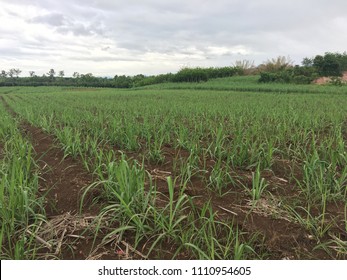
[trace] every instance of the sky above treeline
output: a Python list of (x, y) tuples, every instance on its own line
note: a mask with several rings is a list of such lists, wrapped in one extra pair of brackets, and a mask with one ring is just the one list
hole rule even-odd
[(96, 76), (133, 75), (142, 73), (147, 75), (174, 72), (185, 66), (193, 67), (230, 66), (237, 60), (250, 60), (257, 64), (278, 56), (289, 56), (296, 64), (300, 64), (303, 58), (327, 52), (344, 52), (347, 48), (347, 0), (246, 0), (137, 0), (92, 0), (0, 0), (0, 70), (18, 68), (22, 70), (22, 76), (29, 76), (28, 71), (35, 71), (38, 76), (47, 73), (49, 69), (64, 70), (66, 76), (71, 76), (75, 71), (81, 73), (92, 73)]

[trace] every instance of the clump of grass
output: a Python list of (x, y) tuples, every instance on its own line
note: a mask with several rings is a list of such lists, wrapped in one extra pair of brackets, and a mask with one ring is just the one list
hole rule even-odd
[(258, 200), (260, 199), (262, 194), (268, 186), (268, 184), (265, 179), (261, 177), (260, 167), (259, 163), (258, 165), (255, 172), (252, 172), (252, 184), (251, 195), (253, 200)]
[(312, 215), (310, 209), (310, 205), (307, 209), (301, 206), (294, 208), (290, 206), (286, 206), (289, 212), (292, 216), (294, 220), (305, 227), (316, 239), (319, 243), (322, 238), (327, 234), (329, 230), (333, 225), (333, 221), (327, 222), (326, 220), (326, 216), (325, 207), (323, 207), (322, 212), (321, 214), (317, 215)]
[(181, 235), (181, 248), (188, 248), (197, 259), (223, 260), (230, 259), (238, 260), (258, 257), (253, 248), (253, 241), (254, 236), (246, 241), (245, 237), (238, 227), (233, 225), (233, 222), (228, 223), (218, 220), (216, 212), (213, 211), (211, 203), (207, 202), (199, 209), (193, 205), (193, 210), (188, 218), (192, 226), (183, 231)]

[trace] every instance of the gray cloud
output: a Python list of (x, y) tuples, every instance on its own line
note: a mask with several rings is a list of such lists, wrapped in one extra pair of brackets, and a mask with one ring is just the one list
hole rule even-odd
[(105, 56), (82, 56), (70, 57), (71, 60), (80, 61), (85, 61), (104, 62), (120, 62), (118, 61), (127, 62), (135, 62), (144, 61), (141, 59), (129, 57), (123, 56), (125, 57), (120, 56), (108, 55)]
[(50, 13), (52, 14), (48, 14), (34, 17), (35, 18), (32, 18), (31, 22), (36, 23), (40, 23), (47, 24), (52, 26), (56, 26), (56, 27), (65, 25), (66, 23), (67, 25), (67, 20), (64, 15), (57, 13)]
[[(26, 31), (17, 28), (18, 33), (14, 34), (0, 26), (1, 37), (20, 45), (25, 45), (26, 49), (21, 48), (18, 57), (30, 58), (30, 48), (59, 54), (61, 62), (66, 64), (66, 68), (75, 65), (72, 61), (85, 62), (83, 69), (90, 62), (88, 72), (99, 71), (103, 68), (107, 71), (120, 71), (131, 74), (134, 68), (138, 72), (147, 71), (154, 73), (178, 70), (182, 63), (206, 66), (229, 65), (237, 59), (250, 59), (260, 63), (269, 58), (281, 55), (290, 55), (298, 64), (304, 56), (309, 56), (328, 51), (346, 51), (347, 39), (344, 30), (347, 23), (345, 13), (347, 9), (347, 0), (336, 0), (332, 3), (324, 0), (291, 1), (269, 0), (216, 0), (212, 2), (208, 0), (177, 0), (173, 1), (151, 0), (136, 1), (106, 0), (91, 1), (73, 0), (33, 0), (29, 2), (24, 0), (4, 0), (4, 10), (8, 20), (19, 25), (24, 20), (28, 25)], [(3, 64), (10, 59), (11, 53), (1, 55)], [(32, 15), (20, 10), (25, 10), (30, 7)], [(111, 62), (128, 62), (120, 66)], [(148, 63), (144, 68), (144, 61)]]
[(76, 20), (70, 17), (65, 16), (65, 15), (53, 12), (55, 13), (51, 13), (34, 17), (26, 22), (35, 23), (47, 25), (54, 27), (57, 32), (64, 34), (71, 33), (76, 36), (90, 36), (96, 34), (102, 35), (104, 31), (102, 29), (99, 22), (84, 23), (84, 22)]

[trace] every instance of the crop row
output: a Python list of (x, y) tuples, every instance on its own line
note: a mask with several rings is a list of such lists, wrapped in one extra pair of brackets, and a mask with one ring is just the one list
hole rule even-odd
[(38, 183), (39, 177), (33, 155), (33, 149), (30, 143), (22, 137), (16, 122), (8, 113), (5, 109), (0, 103), (0, 144), (2, 148), (2, 152), (0, 156), (0, 223), (1, 227), (0, 236), (0, 259), (35, 259), (40, 248), (35, 237), (35, 233), (39, 226), (46, 220), (43, 205), (43, 197), (38, 197)]
[[(261, 176), (263, 171), (272, 170), (276, 162), (285, 162), (289, 171), (282, 180), (289, 181), (299, 195), (299, 201), (283, 207), (294, 221), (301, 224), (317, 238), (319, 245), (333, 225), (328, 218), (327, 206), (330, 202), (345, 203), (347, 179), (346, 130), (346, 102), (343, 96), (287, 94), (289, 95), (205, 91), (201, 92), (187, 91), (92, 91), (82, 93), (58, 89), (54, 92), (23, 94), (18, 94), (5, 98), (15, 111), (35, 125), (56, 136), (66, 155), (81, 157), (87, 169), (98, 176), (99, 181), (89, 187), (86, 192), (102, 187), (104, 197), (109, 202), (100, 215), (115, 217), (114, 221), (123, 221), (115, 229), (114, 235), (130, 231), (135, 233), (135, 244), (139, 245), (149, 236), (154, 236), (149, 251), (153, 251), (157, 244), (175, 244), (175, 255), (182, 254), (187, 247), (199, 258), (233, 258), (240, 249), (230, 250), (230, 246), (240, 245), (238, 229), (217, 220), (210, 204), (197, 208), (185, 191), (197, 177), (205, 187), (222, 197), (229, 191), (246, 191), (252, 200), (259, 200), (270, 184)], [(168, 176), (164, 176), (168, 193), (164, 198), (165, 204), (158, 207), (161, 195), (151, 173), (151, 169), (168, 167)], [(252, 172), (252, 186), (245, 185), (237, 174), (246, 171)], [(208, 231), (213, 232), (213, 236), (221, 235), (220, 239), (208, 240)], [(250, 245), (245, 245), (248, 254), (255, 253)], [(346, 218), (342, 223), (336, 220), (336, 225), (346, 227)], [(228, 249), (232, 255), (224, 255)], [(345, 243), (339, 247), (343, 252)], [(207, 225), (203, 223), (211, 218)]]

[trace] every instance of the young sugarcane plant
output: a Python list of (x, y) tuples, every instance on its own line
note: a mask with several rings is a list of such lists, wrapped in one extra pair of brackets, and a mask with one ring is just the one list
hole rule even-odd
[(265, 179), (261, 177), (260, 168), (260, 166), (259, 163), (255, 172), (252, 172), (252, 187), (251, 192), (252, 198), (255, 202), (255, 200), (259, 200), (262, 194), (266, 188), (267, 188), (268, 184)]

